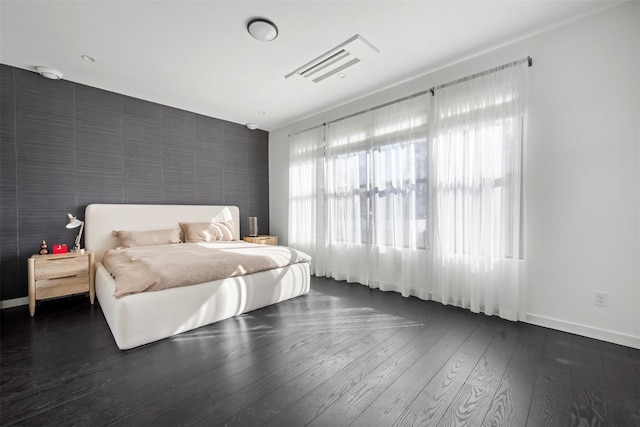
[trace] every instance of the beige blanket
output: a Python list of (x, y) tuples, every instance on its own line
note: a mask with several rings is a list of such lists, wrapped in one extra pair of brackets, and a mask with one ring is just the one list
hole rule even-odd
[(283, 267), (296, 263), (309, 261), (310, 257), (306, 254), (288, 247), (224, 242), (226, 243), (193, 243), (147, 246), (110, 250), (104, 253), (103, 264), (116, 281), (114, 296), (118, 298), (127, 295), (147, 291), (155, 291), (173, 287), (184, 286), (237, 276)]

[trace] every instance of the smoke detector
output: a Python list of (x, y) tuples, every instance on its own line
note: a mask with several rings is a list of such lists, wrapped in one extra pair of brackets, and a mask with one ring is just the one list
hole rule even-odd
[(47, 67), (43, 67), (39, 66), (35, 68), (37, 72), (44, 77), (54, 80), (58, 80), (62, 79), (63, 75), (61, 72)]
[(380, 52), (376, 47), (359, 35), (356, 35), (343, 43), (286, 75), (285, 78), (292, 81), (308, 80), (317, 83), (334, 75), (342, 72), (346, 69), (362, 61), (367, 59)]

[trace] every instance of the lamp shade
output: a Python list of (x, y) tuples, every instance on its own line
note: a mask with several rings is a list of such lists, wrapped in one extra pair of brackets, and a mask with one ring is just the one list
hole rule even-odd
[(249, 217), (249, 236), (254, 237), (258, 236), (258, 232), (257, 217)]
[(66, 215), (68, 216), (68, 220), (66, 226), (66, 228), (70, 229), (79, 227), (84, 223), (78, 219), (70, 213)]
[(70, 213), (68, 213), (67, 216), (68, 220), (67, 221), (66, 228), (71, 229), (81, 227), (75, 240), (75, 245), (74, 250), (77, 252), (81, 252), (80, 243), (84, 226), (84, 221), (82, 221), (77, 218)]

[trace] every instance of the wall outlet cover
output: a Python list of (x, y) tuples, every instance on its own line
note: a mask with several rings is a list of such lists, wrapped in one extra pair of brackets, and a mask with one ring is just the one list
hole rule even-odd
[(598, 306), (603, 307), (607, 307), (608, 303), (608, 294), (604, 292), (596, 292), (595, 295), (595, 305)]

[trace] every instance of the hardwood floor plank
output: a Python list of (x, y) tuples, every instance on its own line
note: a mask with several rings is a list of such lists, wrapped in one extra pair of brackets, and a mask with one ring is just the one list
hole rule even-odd
[(362, 379), (387, 360), (395, 355), (402, 348), (423, 332), (423, 328), (413, 327), (407, 327), (402, 329), (383, 344), (371, 350), (360, 358), (355, 360), (343, 369), (310, 392), (301, 397), (270, 421), (267, 425), (275, 427), (282, 426), (305, 425), (311, 421), (330, 406), (337, 400), (359, 383)]
[(495, 332), (486, 323), (482, 323), (449, 359), (444, 365), (419, 393), (416, 397), (396, 419), (394, 426), (429, 425), (434, 425), (440, 420), (470, 374)]
[(635, 365), (637, 373), (640, 375), (640, 350), (626, 347), (631, 355), (631, 358)]
[[(435, 425), (444, 415), (470, 374), (472, 366), (467, 365), (466, 370), (459, 360), (465, 350), (461, 349), (426, 386), (396, 422), (396, 426), (423, 425)], [(510, 362), (510, 367), (514, 370), (513, 362), (523, 363), (530, 359), (534, 360), (539, 359), (540, 350), (534, 348), (540, 344), (540, 333), (532, 337), (524, 333)], [(512, 404), (510, 393), (506, 392), (502, 393), (500, 388), (496, 394), (497, 399), (492, 402), (494, 406), (494, 416), (502, 415), (504, 411), (514, 411), (509, 409)], [(502, 424), (512, 426), (525, 424), (527, 412), (524, 416), (524, 422)], [(509, 382), (511, 389), (520, 387)], [(500, 387), (505, 387), (504, 377)], [(512, 327), (522, 330), (515, 323)], [(527, 411), (530, 400), (525, 402)]]
[(570, 339), (571, 335), (551, 330), (547, 330), (541, 362), (537, 377), (527, 422), (528, 427), (548, 426), (559, 427), (571, 426), (571, 410), (572, 404), (570, 396), (571, 390), (571, 377), (570, 366), (572, 362)]
[[(477, 426), (481, 424), (499, 385), (516, 346), (519, 334), (515, 331), (515, 325), (509, 325), (499, 321), (500, 325), (496, 328), (497, 332), (480, 358), (453, 401), (438, 424), (440, 426)], [(492, 321), (497, 319), (491, 317)]]
[(632, 356), (633, 352), (628, 347), (602, 342), (598, 342), (602, 357), (607, 386), (609, 391), (611, 408), (614, 424), (621, 426), (640, 426), (640, 374), (636, 369)]
[(323, 358), (314, 365), (305, 366), (304, 370), (299, 375), (255, 402), (250, 403), (237, 413), (232, 415), (220, 425), (240, 425), (253, 426), (266, 423), (299, 398), (310, 392), (346, 366), (377, 348), (395, 334), (398, 330), (388, 329), (382, 329), (373, 332), (351, 346), (338, 353)]
[(543, 348), (546, 331), (540, 328), (520, 323), (516, 326), (521, 330), (520, 340), (510, 361), (502, 381), (495, 395), (482, 425), (483, 427), (514, 426), (522, 426), (526, 425)]
[(437, 322), (435, 326), (424, 332), (405, 346), (391, 358), (376, 368), (313, 420), (308, 426), (349, 425), (368, 407), (392, 384), (400, 377), (422, 356), (437, 344), (443, 345), (448, 339), (464, 341), (475, 327), (472, 321), (473, 317), (469, 312), (457, 311), (450, 322)]
[[(474, 321), (480, 324), (471, 336), (471, 328), (467, 329), (467, 334), (461, 334), (457, 336), (446, 336), (419, 358), (370, 405), (362, 413), (351, 425), (358, 426), (388, 426), (393, 424), (396, 420), (418, 395), (424, 387), (454, 354), (458, 354), (459, 349), (464, 349), (459, 359), (464, 365), (471, 360), (465, 357), (469, 354), (473, 354), (474, 349), (480, 356), (490, 341), (495, 332), (491, 331), (489, 325), (476, 317)], [(476, 362), (472, 361), (471, 368)]]
[(572, 425), (606, 426), (613, 425), (609, 392), (606, 381), (601, 353), (597, 341), (589, 338), (573, 335), (571, 339), (572, 350), (571, 381), (572, 408), (571, 413)]

